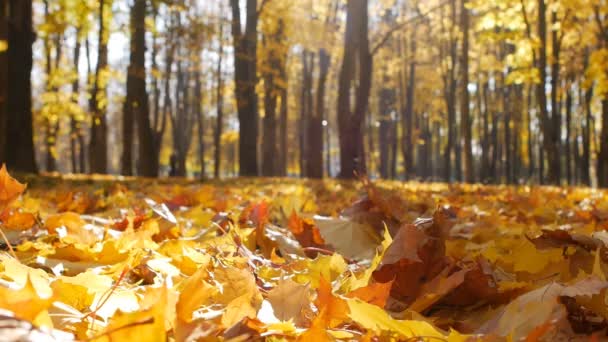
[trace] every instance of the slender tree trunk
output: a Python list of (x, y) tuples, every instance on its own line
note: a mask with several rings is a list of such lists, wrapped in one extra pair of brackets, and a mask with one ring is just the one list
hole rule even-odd
[(549, 167), (547, 177), (550, 184), (558, 185), (561, 172), (559, 172), (560, 166), (558, 152), (558, 143), (553, 124), (553, 120), (549, 116), (547, 108), (547, 98), (545, 90), (546, 84), (547, 74), (546, 70), (547, 66), (547, 38), (546, 32), (547, 28), (546, 21), (546, 7), (545, 0), (538, 0), (538, 34), (540, 43), (538, 65), (540, 78), (540, 82), (537, 86), (537, 97), (539, 105), (541, 123), (541, 127), (543, 134), (543, 146), (546, 154)]
[(325, 111), (325, 88), (330, 65), (330, 57), (328, 53), (325, 49), (321, 48), (318, 53), (319, 67), (319, 74), (316, 95), (316, 99), (315, 110), (313, 111), (308, 124), (308, 139), (309, 145), (307, 163), (307, 176), (313, 178), (323, 178), (323, 147), (324, 131), (323, 122)]
[[(378, 136), (380, 160), (379, 169), (380, 177), (384, 179), (389, 179), (390, 151), (390, 133), (391, 128), (390, 107), (390, 97), (391, 89), (385, 86), (378, 90), (378, 100), (379, 130)], [(382, 83), (387, 84), (388, 80), (388, 76), (385, 69), (382, 78)]]
[(247, 0), (246, 9), (246, 20), (245, 31), (242, 32), (241, 25), (239, 0), (230, 0), (232, 11), (232, 29), (234, 44), (235, 56), (234, 60), (235, 68), (236, 99), (239, 123), (239, 172), (241, 176), (258, 176), (258, 101), (256, 87), (258, 81), (257, 74), (257, 27), (258, 17), (257, 0)]
[(475, 181), (474, 176), (472, 146), (472, 136), (471, 127), (472, 123), (470, 118), (468, 85), (469, 81), (469, 17), (469, 12), (466, 6), (466, 0), (461, 0), (461, 23), (463, 36), (462, 49), (462, 61), (461, 65), (462, 79), (462, 83), (461, 120), (462, 130), (464, 165), (464, 181), (468, 183)]
[[(81, 133), (78, 120), (72, 115), (70, 118), (70, 135), (71, 167), (72, 173), (78, 173), (82, 167), (79, 164), (79, 157), (80, 151), (83, 147), (80, 143), (79, 137)], [(81, 43), (80, 36), (80, 29), (78, 29), (76, 33), (76, 43), (74, 49), (73, 55), (74, 69), (79, 76), (79, 67)], [(77, 76), (72, 84), (72, 93), (74, 104), (78, 106), (79, 104), (79, 77)]]
[[(456, 116), (456, 85), (455, 68), (457, 61), (457, 42), (453, 26), (449, 28), (448, 50), (448, 57), (450, 61), (447, 73), (444, 77), (444, 94), (446, 102), (448, 121), (447, 143), (445, 147), (444, 156), (444, 180), (451, 183), (452, 169), (452, 151), (457, 160), (459, 153), (456, 145), (457, 141), (456, 133), (457, 129)], [(456, 0), (450, 0), (450, 14), (452, 26), (456, 23)], [(460, 178), (460, 165), (455, 159), (457, 167), (455, 175), (457, 180)]]
[[(198, 139), (198, 156), (201, 167), (200, 178), (204, 180), (206, 177), (205, 152), (205, 147), (204, 136), (205, 134), (203, 110), (202, 106), (203, 100), (203, 94), (201, 78), (200, 71), (196, 71), (194, 74), (195, 82), (193, 101), (193, 108), (195, 117), (197, 121)], [(198, 65), (197, 68), (201, 68)]]
[(105, 84), (101, 84), (102, 73), (107, 69), (108, 61), (108, 52), (107, 45), (108, 33), (104, 23), (105, 10), (108, 6), (105, 0), (100, 0), (99, 4), (98, 25), (99, 23), (98, 46), (98, 60), (94, 80), (91, 98), (91, 107), (93, 111), (91, 123), (91, 138), (89, 148), (89, 160), (92, 173), (106, 173), (108, 164), (107, 159), (107, 122), (105, 110), (101, 105), (102, 98), (106, 96)]
[[(372, 56), (369, 49), (368, 26), (368, 0), (349, 0), (347, 6), (347, 16), (343, 59), (338, 82), (338, 117), (340, 148), (340, 178), (352, 178), (357, 174), (362, 175), (366, 174), (362, 126), (368, 107), (369, 96), (371, 87), (372, 65)], [(351, 89), (355, 80), (355, 75), (359, 77), (354, 100), (355, 106), (351, 109)]]
[(262, 169), (262, 176), (271, 177), (275, 175), (276, 150), (276, 116), (278, 96), (275, 81), (274, 69), (278, 68), (278, 62), (274, 59), (271, 58), (268, 63), (273, 70), (264, 71), (264, 109), (265, 115), (263, 119), (263, 137), (262, 150), (263, 154)]
[(608, 99), (602, 99), (602, 124), (601, 128), (599, 149), (597, 174), (598, 182), (599, 187), (608, 188)]
[(224, 56), (223, 35), (223, 25), (220, 20), (218, 30), (219, 34), (218, 41), (219, 46), (218, 49), (218, 60), (216, 74), (217, 79), (216, 86), (216, 112), (217, 112), (215, 129), (214, 134), (214, 178), (219, 179), (221, 171), (221, 139), (223, 128), (223, 110), (224, 102), (223, 89), (224, 85), (223, 80), (223, 60)]
[[(6, 140), (8, 133), (7, 128), (8, 114), (7, 109), (8, 73), (9, 69), (8, 58), (8, 51), (0, 51), (0, 165), (6, 161), (6, 149), (7, 144)], [(8, 27), (9, 15), (8, 0), (0, 0), (0, 41), (7, 42), (9, 37), (9, 25)]]
[(288, 121), (288, 83), (286, 67), (285, 62), (281, 68), (281, 72), (282, 78), (285, 83), (281, 90), (280, 115), (279, 133), (280, 151), (280, 161), (279, 170), (278, 174), (282, 176), (287, 176), (288, 160), (288, 137), (287, 133)]
[(533, 149), (533, 134), (532, 121), (531, 117), (532, 117), (531, 111), (532, 105), (532, 86), (529, 86), (527, 92), (526, 101), (527, 105), (526, 107), (527, 129), (528, 140), (527, 145), (527, 151), (529, 163), (528, 178), (532, 178), (534, 174), (535, 168), (535, 161)]
[(300, 153), (300, 176), (304, 177), (308, 176), (308, 166), (309, 148), (310, 150), (308, 132), (311, 119), (313, 112), (312, 103), (313, 105), (313, 84), (314, 64), (315, 54), (305, 49), (302, 52), (302, 79), (300, 105), (299, 131)]
[[(561, 109), (559, 97), (560, 87), (560, 63), (561, 41), (559, 37), (557, 29), (551, 29), (552, 49), (551, 72), (551, 117), (552, 131), (553, 131), (551, 144), (552, 152), (555, 155), (554, 160), (551, 166), (554, 170), (557, 183), (558, 185), (561, 181)], [(560, 24), (557, 16), (557, 12), (553, 9), (551, 20), (551, 27), (555, 27)]]
[(569, 81), (566, 86), (566, 102), (565, 106), (566, 114), (566, 136), (564, 144), (565, 145), (566, 167), (567, 181), (569, 185), (573, 185), (575, 182), (575, 178), (572, 171), (572, 157), (573, 147), (571, 141), (572, 134), (571, 127), (572, 98), (572, 94), (571, 85)]
[(8, 68), (7, 77), (9, 84), (6, 89), (6, 133), (5, 158), (8, 169), (25, 172), (37, 172), (33, 140), (33, 129), (31, 91), (31, 85), (30, 76), (33, 62), (32, 45), (35, 39), (32, 24), (32, 0), (5, 0), (4, 5), (8, 4), (8, 50), (6, 51)]
[(158, 173), (158, 162), (155, 157), (153, 128), (150, 121), (148, 97), (146, 86), (146, 77), (145, 54), (146, 47), (145, 34), (146, 0), (135, 0), (131, 13), (131, 52), (127, 80), (127, 97), (124, 105), (123, 128), (123, 174), (129, 175), (133, 173), (133, 159), (132, 155), (134, 132), (134, 124), (137, 120), (139, 158), (138, 167), (138, 174), (148, 177), (156, 177)]
[(403, 116), (403, 140), (402, 149), (405, 171), (405, 179), (408, 180), (413, 178), (415, 170), (414, 161), (413, 127), (414, 105), (414, 100), (416, 72), (416, 63), (417, 43), (416, 30), (412, 29), (409, 44), (410, 42), (410, 51), (409, 55), (410, 59), (408, 69), (405, 110)]
[(591, 103), (593, 96), (593, 88), (589, 88), (585, 93), (584, 100), (584, 107), (585, 117), (583, 121), (584, 123), (582, 131), (583, 139), (583, 152), (581, 166), (582, 171), (581, 174), (581, 181), (583, 185), (591, 186), (590, 165), (591, 167), (591, 150), (590, 150), (592, 126), (591, 125), (592, 110), (591, 109)]

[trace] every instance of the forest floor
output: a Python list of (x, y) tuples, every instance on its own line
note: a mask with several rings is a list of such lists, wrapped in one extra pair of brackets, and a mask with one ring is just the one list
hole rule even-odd
[(607, 326), (608, 254), (608, 193), (584, 188), (523, 187), (355, 181), (275, 179), (238, 179), (203, 183), (181, 180), (151, 180), (108, 177), (86, 178), (16, 177), (29, 185), (22, 186), (2, 169), (0, 173), (0, 220), (5, 242), (0, 257), (0, 333), (2, 340), (20, 336), (35, 340), (132, 341), (201, 340), (299, 340), (512, 341), (605, 340)]

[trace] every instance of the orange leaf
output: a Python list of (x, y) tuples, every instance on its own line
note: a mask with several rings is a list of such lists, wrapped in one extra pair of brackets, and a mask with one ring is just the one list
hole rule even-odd
[(25, 212), (18, 210), (13, 210), (5, 209), (0, 215), (0, 221), (2, 221), (2, 226), (10, 230), (26, 230), (34, 226), (36, 222), (35, 216), (31, 213)]
[(4, 163), (0, 169), (0, 208), (9, 204), (23, 193), (26, 187), (26, 185), (20, 183), (15, 179), (11, 177), (8, 173)]
[(315, 304), (319, 309), (320, 313), (318, 317), (323, 317), (322, 321), (318, 323), (328, 328), (332, 328), (338, 325), (348, 319), (348, 314), (349, 312), (348, 305), (345, 300), (336, 296), (332, 292), (331, 284), (321, 276), (319, 287), (317, 290), (317, 299), (315, 300)]
[(390, 295), (390, 291), (393, 283), (392, 281), (385, 283), (374, 283), (367, 286), (356, 289), (347, 294), (347, 298), (358, 298), (368, 303), (384, 308), (385, 305)]

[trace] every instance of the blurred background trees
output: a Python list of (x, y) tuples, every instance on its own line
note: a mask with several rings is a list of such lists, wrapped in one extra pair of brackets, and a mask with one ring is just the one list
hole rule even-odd
[(241, 0), (204, 1), (196, 0), (0, 0), (0, 160), (16, 170), (87, 173), (118, 173), (126, 175), (215, 177), (254, 176), (353, 177), (357, 174), (394, 179), (416, 179), (426, 181), (608, 185), (608, 2), (593, 0)]

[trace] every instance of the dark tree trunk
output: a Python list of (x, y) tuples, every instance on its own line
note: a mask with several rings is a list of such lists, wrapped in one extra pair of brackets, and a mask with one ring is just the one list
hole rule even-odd
[(35, 39), (32, 24), (32, 0), (5, 0), (1, 4), (5, 11), (8, 4), (8, 17), (1, 20), (8, 20), (8, 51), (0, 52), (0, 56), (6, 54), (5, 59), (8, 69), (5, 80), (10, 83), (5, 85), (6, 116), (5, 159), (8, 169), (25, 172), (37, 172), (33, 140), (33, 125), (31, 105), (31, 85), (30, 76), (33, 62), (32, 45)]
[(127, 96), (124, 106), (123, 129), (123, 143), (125, 147), (123, 151), (123, 174), (132, 174), (133, 168), (132, 150), (133, 146), (134, 123), (137, 122), (138, 138), (138, 173), (143, 176), (155, 178), (158, 174), (158, 162), (154, 146), (154, 134), (150, 121), (148, 97), (146, 86), (146, 77), (145, 54), (146, 47), (145, 34), (146, 0), (135, 0), (131, 13), (131, 53), (127, 79)]
[(532, 115), (531, 111), (532, 105), (532, 85), (528, 89), (526, 98), (527, 104), (526, 108), (527, 128), (528, 139), (527, 146), (527, 151), (529, 162), (528, 177), (531, 178), (533, 177), (535, 169), (535, 161), (533, 149), (533, 136), (532, 121), (531, 117)]
[(277, 66), (277, 60), (269, 60), (268, 63), (273, 70), (264, 71), (264, 113), (265, 115), (263, 119), (263, 137), (262, 150), (263, 154), (262, 169), (262, 176), (271, 177), (275, 175), (276, 150), (276, 130), (277, 122), (276, 118), (277, 106), (277, 100), (278, 96), (277, 91), (277, 87), (275, 83), (275, 69)]
[(566, 136), (564, 144), (565, 149), (564, 152), (566, 159), (566, 171), (567, 181), (569, 185), (573, 185), (575, 183), (575, 179), (574, 175), (572, 171), (572, 153), (574, 149), (571, 142), (572, 133), (571, 129), (572, 99), (572, 92), (570, 82), (568, 82), (566, 86), (566, 101), (565, 105), (566, 117)]
[(247, 0), (246, 9), (246, 20), (245, 31), (242, 32), (241, 25), (239, 0), (230, 0), (232, 11), (232, 30), (234, 45), (235, 81), (236, 87), (235, 91), (239, 123), (239, 172), (241, 176), (258, 176), (258, 155), (257, 151), (258, 141), (258, 100), (256, 90), (257, 80), (257, 27), (258, 17), (257, 0)]
[(278, 174), (282, 176), (287, 176), (288, 158), (288, 138), (287, 134), (288, 114), (288, 82), (286, 69), (286, 65), (284, 63), (281, 68), (281, 74), (283, 79), (285, 83), (281, 90), (281, 94), (280, 99), (281, 99), (280, 110), (279, 139), (280, 145), (280, 160)]
[[(194, 96), (192, 97), (193, 105), (192, 103), (195, 118), (197, 121), (197, 128), (198, 132), (197, 136), (198, 140), (198, 158), (200, 163), (201, 169), (200, 174), (200, 178), (204, 180), (206, 177), (205, 152), (205, 146), (204, 137), (205, 133), (203, 110), (202, 106), (203, 100), (203, 93), (202, 89), (201, 74), (199, 70), (194, 73), (195, 82), (194, 91)], [(199, 64), (196, 68), (200, 68)]]
[(315, 109), (309, 117), (308, 128), (308, 141), (307, 176), (313, 178), (323, 178), (323, 122), (325, 110), (325, 93), (326, 83), (330, 65), (330, 57), (327, 51), (323, 48), (319, 50), (319, 74), (316, 95), (316, 100)]
[(581, 180), (582, 184), (587, 186), (591, 185), (590, 167), (591, 165), (590, 158), (591, 160), (591, 153), (590, 148), (592, 127), (591, 124), (592, 111), (591, 108), (591, 103), (593, 96), (593, 88), (589, 88), (585, 93), (584, 103), (584, 107), (585, 117), (581, 123), (583, 127), (582, 130), (583, 139), (582, 140), (583, 148), (583, 152), (581, 166), (582, 171), (581, 174)]
[[(81, 152), (84, 146), (80, 144), (82, 132), (77, 119), (73, 115), (70, 118), (70, 135), (71, 167), (72, 172), (75, 173), (81, 172), (80, 157)], [(74, 69), (78, 76), (79, 72), (79, 67), (81, 43), (80, 36), (80, 29), (78, 29), (76, 33), (76, 42), (73, 55)], [(79, 91), (79, 79), (77, 76), (72, 85), (72, 91), (74, 104), (78, 106)]]
[(538, 0), (538, 34), (540, 42), (538, 65), (540, 81), (537, 87), (537, 96), (540, 113), (541, 125), (543, 136), (543, 147), (547, 156), (548, 166), (547, 180), (551, 184), (558, 185), (560, 177), (560, 167), (558, 151), (559, 143), (558, 138), (555, 133), (555, 129), (553, 123), (556, 118), (550, 118), (547, 109), (547, 98), (545, 90), (547, 74), (546, 70), (547, 64), (547, 41), (546, 7), (545, 0)]
[(416, 30), (413, 28), (410, 38), (410, 47), (408, 71), (406, 90), (406, 96), (405, 108), (402, 119), (403, 135), (402, 150), (405, 172), (405, 179), (412, 179), (415, 171), (414, 160), (413, 128), (414, 104), (415, 83), (416, 73), (416, 61), (417, 43)]
[(277, 147), (277, 112), (278, 102), (280, 95), (282, 79), (281, 79), (283, 60), (284, 56), (280, 53), (279, 49), (285, 44), (284, 27), (284, 23), (282, 19), (278, 19), (278, 24), (275, 31), (267, 33), (264, 38), (264, 42), (267, 52), (266, 68), (263, 72), (264, 86), (264, 105), (265, 115), (263, 120), (262, 163), (262, 174), (265, 176), (277, 176), (279, 171), (279, 158), (277, 158), (279, 151)]
[(299, 151), (300, 161), (300, 177), (306, 177), (307, 175), (308, 168), (307, 165), (309, 152), (308, 129), (309, 123), (313, 110), (312, 106), (313, 102), (313, 96), (312, 94), (313, 88), (314, 60), (315, 54), (305, 49), (302, 52), (302, 79), (301, 90), (300, 107), (299, 130), (298, 129), (300, 147)]
[[(368, 0), (349, 0), (347, 6), (347, 13), (343, 60), (340, 72), (338, 85), (339, 89), (337, 102), (340, 148), (340, 178), (352, 178), (356, 175), (366, 175), (366, 170), (362, 126), (367, 111), (371, 86), (372, 66), (372, 56), (369, 49), (368, 26)], [(354, 100), (355, 106), (351, 108), (352, 88), (356, 82), (355, 75), (359, 77)]]
[[(175, 27), (173, 27), (169, 34), (170, 44), (166, 52), (166, 58), (164, 74), (164, 81), (163, 89), (164, 94), (161, 129), (157, 131), (155, 142), (155, 155), (159, 157), (162, 140), (162, 136), (166, 127), (166, 118), (168, 117), (172, 119), (174, 114), (172, 97), (171, 94), (171, 86), (172, 70), (174, 62), (175, 54), (177, 47), (177, 42), (174, 41), (175, 36), (174, 35)], [(175, 17), (172, 17), (171, 21), (172, 25), (175, 25)], [(175, 171), (173, 168), (173, 163), (171, 163), (171, 171)], [(175, 103), (178, 103), (177, 98)]]
[[(163, 137), (166, 127), (167, 116), (168, 114), (164, 107), (161, 111), (160, 101), (161, 95), (161, 91), (158, 77), (153, 76), (153, 99), (154, 107), (153, 120), (150, 127), (152, 138), (152, 154), (150, 157), (151, 161), (145, 161), (149, 163), (147, 167), (153, 168), (155, 170), (155, 174), (150, 171), (149, 176), (154, 177), (158, 176), (160, 164), (160, 151)], [(154, 71), (159, 67), (156, 60), (158, 53), (158, 49), (155, 35), (152, 42), (153, 46), (152, 57), (152, 67)], [(166, 61), (168, 70), (169, 76), (172, 65), (174, 43), (169, 45)], [(155, 24), (158, 13), (158, 9), (153, 1), (151, 3)], [(137, 166), (142, 168), (145, 166), (140, 162)], [(139, 118), (136, 118), (137, 122), (139, 128)], [(149, 138), (144, 136), (144, 140)], [(140, 131), (138, 127), (138, 136)], [(143, 174), (143, 170), (139, 172)], [(172, 33), (168, 36), (171, 37)]]
[(218, 29), (219, 35), (218, 40), (219, 44), (218, 55), (218, 61), (216, 73), (217, 80), (216, 85), (216, 123), (214, 133), (214, 178), (218, 179), (220, 177), (221, 165), (221, 139), (223, 128), (223, 117), (224, 115), (223, 110), (224, 102), (223, 89), (224, 85), (223, 80), (223, 72), (222, 67), (224, 55), (223, 37), (224, 27), (222, 22), (220, 21)]
[[(4, 163), (6, 160), (7, 141), (6, 140), (8, 133), (7, 128), (8, 114), (7, 109), (8, 73), (9, 69), (8, 60), (8, 51), (0, 51), (0, 164)], [(9, 36), (8, 25), (9, 15), (8, 0), (0, 0), (0, 41), (8, 41)]]
[[(551, 141), (553, 154), (555, 154), (555, 159), (552, 164), (551, 168), (555, 167), (555, 175), (558, 185), (561, 181), (561, 150), (561, 107), (559, 98), (560, 86), (560, 64), (561, 38), (559, 37), (557, 29), (551, 29), (552, 47), (551, 76), (551, 123), (553, 132)], [(557, 16), (557, 12), (552, 10), (551, 26), (554, 27), (560, 24)]]
[[(448, 125), (447, 142), (444, 153), (444, 179), (447, 183), (452, 181), (452, 152), (454, 152), (455, 159), (458, 157), (457, 140), (456, 134), (457, 130), (456, 124), (456, 82), (455, 67), (457, 60), (457, 42), (453, 28), (449, 28), (449, 33), (448, 48), (449, 68), (444, 76), (444, 95), (446, 103), (448, 120)], [(456, 0), (450, 0), (450, 15), (452, 24), (456, 22)], [(459, 178), (460, 171), (456, 170), (456, 179)], [(460, 166), (456, 160), (457, 170)]]
[[(384, 86), (378, 91), (378, 100), (379, 130), (378, 136), (380, 160), (379, 165), (379, 169), (380, 177), (386, 179), (390, 177), (389, 173), (390, 163), (390, 140), (391, 120), (390, 116), (391, 104), (391, 93), (393, 90)], [(383, 84), (387, 84), (388, 78), (385, 70), (382, 80)]]
[(608, 99), (602, 99), (602, 124), (601, 128), (599, 149), (597, 175), (598, 181), (598, 185), (603, 188), (608, 188)]
[(469, 183), (475, 181), (474, 176), (473, 164), (471, 122), (469, 110), (469, 94), (468, 90), (469, 76), (469, 12), (466, 6), (466, 0), (461, 0), (461, 25), (463, 37), (462, 48), (462, 58), (461, 67), (462, 87), (461, 91), (462, 95), (461, 104), (461, 123), (462, 127), (463, 153), (464, 160), (463, 161), (464, 181)]
[(89, 160), (92, 173), (106, 173), (108, 164), (107, 159), (107, 122), (105, 110), (101, 105), (101, 97), (105, 97), (105, 86), (100, 85), (102, 73), (107, 67), (108, 63), (108, 51), (107, 47), (108, 33), (104, 24), (104, 13), (107, 7), (106, 0), (100, 0), (99, 5), (98, 24), (99, 22), (98, 58), (91, 97), (91, 102), (90, 106), (92, 110), (91, 131), (91, 136), (89, 148)]

